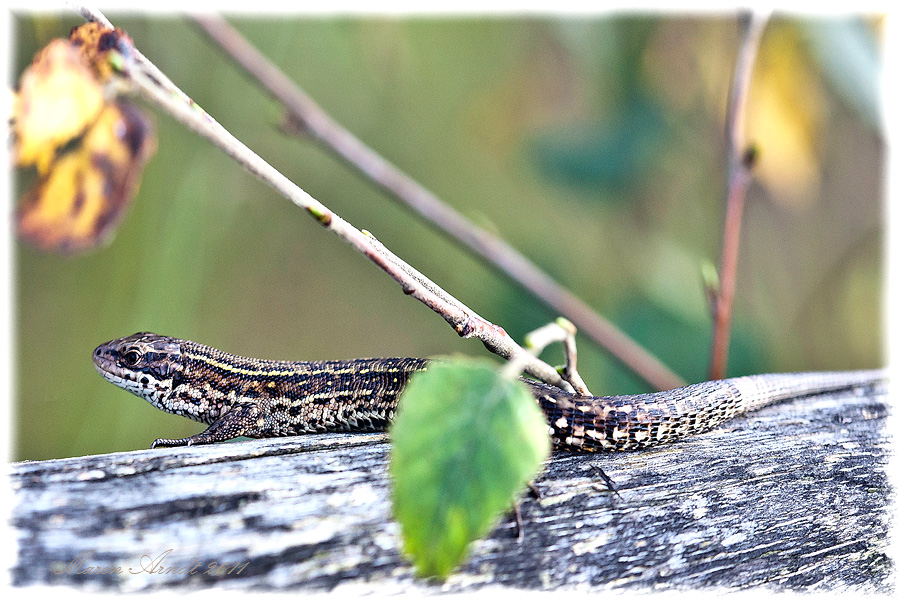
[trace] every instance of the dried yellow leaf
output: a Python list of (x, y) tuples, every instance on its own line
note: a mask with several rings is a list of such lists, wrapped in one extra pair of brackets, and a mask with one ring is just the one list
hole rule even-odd
[(40, 249), (66, 253), (88, 250), (106, 241), (122, 218), (137, 188), (143, 166), (155, 149), (152, 125), (140, 110), (123, 103), (109, 105), (76, 147), (59, 156), (49, 170), (23, 198), (17, 217), (19, 236)]
[(58, 149), (81, 134), (98, 116), (104, 105), (103, 90), (90, 68), (85, 64), (77, 50), (64, 40), (54, 40), (36, 56), (32, 64), (21, 76), (19, 90), (13, 107), (14, 131), (16, 138), (14, 154), (16, 163), (21, 166), (34, 164), (40, 174), (46, 174)]
[(130, 37), (120, 28), (110, 29), (99, 23), (91, 22), (72, 29), (69, 39), (70, 44), (79, 50), (84, 62), (90, 66), (101, 82), (108, 82), (115, 70), (109, 59), (109, 52), (116, 51), (124, 54), (128, 53), (132, 42)]

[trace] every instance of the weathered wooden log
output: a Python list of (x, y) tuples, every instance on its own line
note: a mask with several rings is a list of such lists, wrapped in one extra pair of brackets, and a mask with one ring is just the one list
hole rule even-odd
[[(222, 588), (330, 590), (340, 586), (361, 586), (389, 592), (407, 589), (460, 591), (493, 584), (522, 588), (636, 588), (645, 589), (767, 586), (784, 589), (890, 592), (893, 566), (887, 554), (889, 488), (885, 468), (889, 452), (886, 390), (882, 386), (855, 393), (828, 394), (776, 406), (731, 421), (712, 432), (657, 450), (615, 455), (556, 453), (536, 483), (542, 498), (523, 500), (524, 539), (517, 542), (514, 521), (505, 518), (488, 538), (474, 544), (469, 560), (442, 585), (418, 580), (400, 549), (399, 527), (391, 518), (386, 435), (333, 435), (250, 441), (201, 447), (132, 452), (15, 464), (10, 468), (16, 502), (11, 521), (20, 546), (12, 573), (14, 585), (58, 584), (86, 589), (131, 590)], [(611, 493), (595, 469), (604, 470), (620, 488)]]

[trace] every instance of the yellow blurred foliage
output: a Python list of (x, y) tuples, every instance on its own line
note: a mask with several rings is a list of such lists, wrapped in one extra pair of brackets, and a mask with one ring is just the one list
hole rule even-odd
[(32, 64), (22, 75), (18, 93), (13, 104), (14, 131), (16, 138), (14, 153), (16, 164), (20, 166), (35, 165), (40, 175), (45, 175), (49, 170), (57, 149), (81, 134), (98, 116), (104, 105), (104, 100), (102, 87), (90, 69), (81, 58), (80, 53), (64, 40), (58, 39), (53, 41), (38, 54)]
[(749, 92), (745, 128), (745, 141), (756, 145), (760, 151), (755, 173), (763, 185), (769, 189), (775, 201), (790, 207), (801, 208), (813, 203), (820, 187), (820, 158), (816, 150), (819, 139), (822, 118), (824, 93), (803, 52), (795, 29), (787, 27), (771, 27), (763, 39), (758, 60)]
[(140, 111), (123, 103), (108, 105), (77, 147), (59, 156), (48, 173), (23, 197), (18, 216), (18, 231), (20, 236), (39, 248), (61, 252), (72, 252), (90, 249), (104, 242), (121, 219), (135, 192), (144, 164), (156, 147), (150, 123)]
[[(136, 189), (144, 164), (155, 148), (152, 125), (138, 109), (104, 96), (104, 84), (114, 82), (114, 55), (127, 56), (131, 40), (124, 31), (105, 27), (96, 23), (88, 23), (72, 30), (69, 40), (55, 39), (39, 52), (30, 67), (23, 73), (12, 107), (15, 137), (15, 162), (21, 166), (35, 165), (39, 175), (38, 183), (22, 197), (17, 216), (17, 228), (21, 238), (41, 249), (59, 252), (73, 252), (93, 248), (105, 241), (121, 219)], [(105, 92), (113, 96), (114, 86), (109, 86)]]

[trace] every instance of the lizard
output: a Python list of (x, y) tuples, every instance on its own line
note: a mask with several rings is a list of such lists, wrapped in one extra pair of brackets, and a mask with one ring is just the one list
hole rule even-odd
[[(206, 431), (181, 439), (158, 438), (150, 448), (187, 446), (214, 443), (242, 436), (260, 438), (331, 432), (386, 431), (397, 408), (400, 394), (412, 374), (428, 369), (428, 358), (383, 358), (298, 362), (255, 359), (230, 354), (196, 342), (144, 332), (100, 344), (93, 353), (94, 367), (106, 380), (142, 398), (159, 409), (207, 424)], [(598, 397), (577, 395), (537, 381), (519, 378), (527, 385), (546, 416), (552, 443), (558, 449), (585, 451), (622, 451), (643, 449), (707, 431), (736, 416), (781, 401), (886, 382), (886, 370), (762, 374), (708, 381), (670, 390), (646, 394)]]

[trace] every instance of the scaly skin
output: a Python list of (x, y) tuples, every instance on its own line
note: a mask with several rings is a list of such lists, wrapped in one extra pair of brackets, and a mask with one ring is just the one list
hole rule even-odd
[[(258, 438), (330, 432), (378, 431), (386, 429), (396, 410), (399, 395), (412, 373), (427, 369), (427, 358), (384, 358), (307, 362), (274, 361), (240, 357), (197, 343), (148, 333), (139, 333), (100, 345), (94, 352), (94, 366), (105, 379), (143, 398), (161, 410), (208, 424), (206, 431), (184, 439), (157, 439), (152, 446), (178, 446), (213, 443), (243, 436)], [(630, 396), (593, 397), (573, 395), (554, 387), (524, 379), (547, 417), (552, 440), (556, 448), (585, 451), (634, 450), (675, 441), (710, 429), (734, 416), (788, 399), (873, 384), (886, 380), (885, 371), (766, 374), (705, 382), (663, 392)]]

